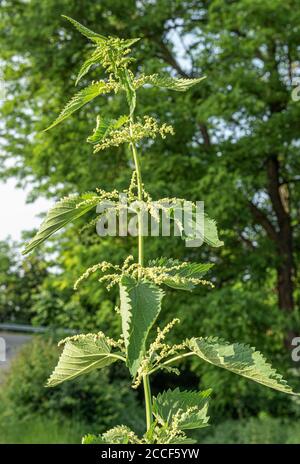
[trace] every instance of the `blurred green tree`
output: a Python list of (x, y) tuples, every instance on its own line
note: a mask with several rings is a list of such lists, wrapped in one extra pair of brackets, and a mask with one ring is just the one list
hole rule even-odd
[[(250, 0), (228, 1), (214, 0), (134, 1), (104, 0), (100, 2), (67, 0), (31, 0), (27, 2), (7, 0), (1, 7), (0, 57), (8, 96), (2, 107), (3, 123), (0, 128), (0, 137), (5, 138), (2, 153), (2, 177), (17, 176), (20, 184), (30, 181), (32, 185), (31, 201), (39, 195), (57, 195), (99, 187), (109, 189), (112, 184), (121, 189), (125, 186), (130, 175), (129, 159), (121, 147), (112, 157), (109, 151), (97, 156), (82, 142), (89, 134), (96, 112), (100, 114), (104, 105), (106, 114), (122, 114), (119, 99), (99, 98), (97, 108), (84, 107), (73, 120), (69, 119), (54, 132), (42, 133), (65, 103), (63, 95), (75, 93), (69, 79), (78, 67), (79, 51), (89, 52), (89, 46), (58, 15), (66, 14), (107, 35), (143, 37), (137, 67), (149, 73), (162, 69), (183, 77), (208, 75), (203, 85), (187, 94), (168, 93), (164, 98), (148, 89), (141, 96), (144, 111), (157, 117), (167, 114), (176, 132), (175, 137), (155, 142), (144, 156), (144, 179), (153, 197), (159, 192), (169, 196), (179, 192), (193, 200), (206, 199), (206, 210), (217, 218), (225, 247), (211, 251), (205, 247), (190, 249), (177, 240), (166, 241), (146, 240), (147, 253), (170, 255), (197, 261), (213, 261), (216, 289), (205, 296), (201, 292), (171, 301), (187, 330), (191, 324), (203, 333), (221, 332), (225, 338), (248, 340), (280, 362), (289, 359), (288, 343), (299, 326), (299, 278), (296, 273), (300, 246), (299, 219), (299, 102), (293, 101), (292, 92), (299, 73), (300, 6), (298, 0)], [(114, 294), (110, 297), (95, 283), (95, 291), (88, 294), (84, 288), (74, 295), (69, 292), (73, 283), (85, 267), (112, 255), (117, 261), (131, 244), (122, 240), (102, 243), (93, 230), (78, 234), (71, 228), (57, 238), (55, 246), (58, 253), (57, 264), (63, 272), (58, 286), (51, 277), (43, 285), (43, 298), (36, 302), (37, 321), (75, 324), (84, 316), (88, 328), (94, 324), (105, 329), (106, 321), (113, 319)], [(265, 400), (273, 405), (273, 396), (257, 396), (256, 390), (245, 400), (241, 381), (235, 381), (240, 401), (232, 407), (237, 414), (245, 414), (242, 404), (251, 404), (251, 414), (262, 408)], [(52, 311), (46, 299), (54, 294), (76, 307), (75, 313), (64, 303), (62, 311)], [(231, 414), (228, 382), (222, 379), (224, 413)], [(211, 372), (202, 381), (209, 384), (209, 375), (219, 375)], [(194, 365), (199, 376), (201, 367)], [(88, 248), (86, 242), (95, 244)]]
[(35, 295), (39, 293), (40, 286), (48, 275), (48, 266), (39, 253), (28, 257), (22, 261), (20, 259), (20, 253), (18, 253), (16, 244), (10, 241), (0, 241), (0, 322), (7, 322), (30, 323), (34, 312), (33, 307)]

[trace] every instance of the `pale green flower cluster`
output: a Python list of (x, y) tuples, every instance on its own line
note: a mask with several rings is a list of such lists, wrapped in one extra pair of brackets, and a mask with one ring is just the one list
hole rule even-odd
[[(196, 285), (207, 285), (213, 287), (213, 284), (209, 281), (203, 279), (190, 277), (181, 276), (176, 274), (172, 275), (173, 271), (180, 271), (189, 265), (189, 262), (184, 262), (171, 266), (156, 266), (142, 267), (137, 262), (131, 262), (135, 259), (130, 254), (124, 261), (123, 266), (117, 265), (104, 261), (90, 267), (78, 278), (74, 285), (74, 289), (77, 290), (81, 282), (86, 279), (92, 274), (98, 271), (102, 272), (104, 275), (98, 279), (100, 283), (105, 283), (107, 289), (110, 290), (114, 285), (119, 284), (124, 275), (128, 275), (136, 279), (140, 276), (144, 279), (152, 282), (157, 285), (162, 285), (167, 281), (177, 285), (191, 284)], [(112, 269), (113, 273), (106, 273)]]
[(121, 350), (122, 352), (124, 349), (124, 340), (122, 337), (118, 340), (117, 341), (113, 339), (106, 336), (103, 332), (99, 331), (98, 333), (94, 334), (80, 334), (68, 337), (67, 337), (59, 342), (58, 345), (59, 346), (65, 345), (68, 341), (73, 342), (71, 341), (77, 342), (81, 340), (85, 343), (87, 335), (88, 336), (93, 337), (94, 341), (96, 341), (100, 339), (104, 340), (106, 344), (112, 348), (117, 348)]
[(91, 83), (91, 85), (102, 84), (103, 86), (103, 93), (107, 94), (111, 92), (117, 93), (121, 88), (121, 87), (120, 83), (116, 80), (114, 78), (113, 74), (110, 74), (107, 80), (100, 79), (95, 81), (94, 79)]
[(144, 138), (150, 138), (155, 139), (159, 134), (163, 139), (168, 134), (174, 135), (174, 130), (172, 126), (165, 123), (160, 126), (155, 118), (148, 116), (143, 116), (143, 122), (137, 122), (132, 124), (128, 123), (118, 130), (114, 130), (109, 133), (101, 142), (95, 145), (94, 153), (114, 146), (118, 146), (124, 143), (136, 143)]
[(105, 41), (101, 42), (101, 45), (96, 49), (95, 54), (97, 54), (95, 58), (100, 62), (107, 72), (115, 72), (121, 68), (126, 68), (130, 62), (134, 61), (134, 59), (127, 56), (131, 50), (129, 47), (132, 41), (113, 37), (108, 37)]
[[(128, 198), (128, 202), (133, 202), (138, 199), (138, 192), (137, 177), (137, 173), (135, 169), (132, 174), (131, 181), (128, 189), (124, 189), (124, 193), (126, 193)], [(142, 182), (142, 187), (143, 201), (144, 201), (148, 203), (152, 202), (152, 199), (149, 193), (145, 190), (144, 185)]]
[(133, 431), (128, 427), (124, 425), (120, 425), (113, 428), (102, 434), (103, 441), (107, 443), (122, 444), (124, 443), (124, 438), (126, 438), (126, 441), (131, 444), (141, 444), (143, 443)]
[[(112, 269), (113, 270), (118, 271), (120, 270), (120, 266), (114, 265), (111, 263), (104, 261), (99, 263), (88, 268), (77, 280), (74, 285), (74, 290), (77, 290), (82, 281), (87, 279), (89, 276), (97, 271), (101, 271), (102, 273), (106, 273), (107, 271)], [(105, 277), (109, 277), (110, 278), (113, 276), (119, 275), (117, 274), (106, 274)]]
[[(137, 372), (137, 375), (132, 386), (135, 390), (141, 383), (144, 375), (149, 373), (153, 369), (162, 363), (162, 361), (172, 356), (177, 355), (180, 351), (185, 349), (185, 344), (170, 345), (165, 342), (165, 339), (167, 335), (174, 326), (181, 321), (179, 319), (175, 318), (165, 326), (162, 330), (158, 327), (157, 330), (157, 336), (153, 343), (151, 343), (149, 349), (141, 361), (140, 366)], [(178, 369), (171, 368), (173, 373), (179, 374)]]

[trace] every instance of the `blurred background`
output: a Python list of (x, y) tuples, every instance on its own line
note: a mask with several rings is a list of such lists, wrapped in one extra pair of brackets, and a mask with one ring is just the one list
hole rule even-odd
[[(100, 239), (93, 228), (83, 229), (83, 221), (67, 228), (28, 257), (19, 255), (25, 242), (33, 236), (46, 210), (64, 195), (102, 188), (107, 190), (127, 187), (132, 172), (129, 158), (123, 147), (94, 154), (85, 140), (91, 131), (97, 114), (122, 115), (126, 103), (118, 96), (113, 98), (101, 97), (50, 132), (42, 133), (74, 93), (75, 76), (92, 46), (61, 15), (69, 15), (100, 34), (143, 38), (135, 47), (137, 73), (169, 73), (178, 77), (208, 76), (206, 80), (186, 93), (145, 89), (139, 92), (138, 113), (152, 115), (175, 126), (175, 136), (141, 147), (145, 186), (154, 199), (173, 196), (205, 201), (206, 212), (217, 220), (221, 238), (226, 244), (221, 248), (185, 248), (183, 240), (173, 238), (146, 238), (146, 253), (149, 258), (162, 256), (216, 263), (210, 274), (216, 288), (199, 288), (192, 294), (168, 291), (161, 315), (161, 325), (176, 316), (182, 321), (172, 334), (176, 340), (191, 336), (213, 335), (251, 344), (264, 353), (299, 392), (300, 361), (291, 361), (292, 339), (299, 334), (299, 277), (296, 272), (300, 253), (299, 211), (300, 187), (300, 5), (298, 0), (207, 0), (103, 0), (98, 2), (87, 0), (2, 0), (0, 4), (0, 65), (1, 69), (0, 174), (1, 225), (0, 230), (0, 335), (7, 343), (7, 361), (0, 363), (0, 443), (79, 443), (82, 435), (89, 432), (100, 432), (119, 423), (128, 424), (138, 432), (143, 431), (142, 395), (132, 390), (127, 372), (117, 365), (52, 389), (45, 389), (44, 384), (58, 358), (57, 341), (68, 332), (102, 331), (111, 336), (118, 336), (121, 322), (114, 310), (117, 300), (115, 289), (109, 293), (92, 278), (75, 293), (72, 284), (88, 266), (103, 260), (119, 262), (129, 253), (135, 254), (135, 240), (131, 238)], [(196, 389), (214, 386), (210, 412), (212, 427), (197, 432), (198, 443), (300, 443), (300, 400), (264, 388), (194, 359), (182, 365), (184, 375), (179, 378), (165, 373), (153, 378), (153, 392), (175, 385)], [(103, 77), (98, 67), (82, 82)]]

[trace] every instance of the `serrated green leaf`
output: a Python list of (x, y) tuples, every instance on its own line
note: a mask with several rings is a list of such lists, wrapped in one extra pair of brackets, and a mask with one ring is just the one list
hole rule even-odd
[(111, 91), (110, 87), (103, 81), (98, 82), (94, 83), (83, 89), (74, 96), (72, 98), (67, 104), (55, 121), (47, 128), (45, 130), (46, 132), (63, 121), (76, 111), (89, 102), (95, 98), (100, 95)]
[(173, 390), (170, 389), (159, 394), (153, 401), (153, 412), (158, 421), (169, 426), (171, 425), (175, 415), (178, 422), (178, 427), (182, 430), (189, 429), (202, 428), (208, 426), (209, 417), (207, 415), (209, 399), (211, 390), (201, 391), (203, 392), (189, 391), (181, 391), (177, 388)]
[[(214, 265), (209, 263), (202, 264), (198, 263), (188, 263), (190, 262), (183, 263), (178, 260), (167, 258), (162, 257), (157, 259), (149, 261), (149, 267), (162, 267), (171, 268), (183, 264), (185, 265), (181, 269), (175, 270), (166, 271), (166, 273), (172, 277), (201, 279)], [(166, 278), (163, 283), (168, 286), (172, 288), (182, 290), (191, 291), (195, 288), (195, 284), (189, 281), (177, 283), (172, 280)]]
[(73, 379), (88, 372), (110, 365), (119, 359), (120, 353), (111, 353), (111, 348), (106, 341), (105, 337), (101, 334), (86, 334), (72, 337), (66, 340), (63, 351), (55, 368), (47, 383), (47, 387), (53, 387), (65, 381)]
[(85, 214), (97, 205), (99, 201), (99, 197), (93, 193), (85, 193), (87, 194), (75, 195), (71, 195), (62, 199), (51, 208), (36, 234), (30, 242), (26, 246), (22, 254), (27, 254), (43, 242), (57, 231), (66, 225), (70, 222), (75, 220)]
[(138, 281), (131, 277), (127, 276), (123, 276), (120, 283), (120, 309), (122, 321), (122, 329), (124, 337), (127, 357), (127, 364), (132, 375), (135, 376), (139, 367), (141, 359), (145, 350), (145, 345), (148, 334), (158, 315), (161, 309), (161, 301), (164, 294), (162, 290), (150, 282), (143, 280)]
[[(203, 214), (199, 211), (199, 217), (197, 217), (197, 212), (196, 205), (183, 199), (176, 199), (170, 207), (165, 209), (165, 214), (168, 214), (171, 220), (173, 220), (180, 232), (182, 238), (187, 242), (187, 246), (199, 246), (204, 242), (213, 247), (218, 247), (223, 246), (224, 242), (219, 240), (216, 221), (208, 216), (204, 211)], [(176, 212), (178, 210), (184, 211), (178, 215)]]
[[(205, 212), (203, 218), (203, 230), (199, 229), (197, 231), (198, 236), (194, 235), (194, 228), (195, 223), (194, 217), (194, 224), (191, 224), (190, 229), (192, 232), (186, 232), (189, 221), (188, 220), (183, 230), (182, 238), (186, 240), (188, 246), (189, 243), (191, 244), (189, 246), (200, 246), (196, 243), (200, 240), (200, 242), (204, 242), (213, 247), (219, 247), (224, 245), (224, 242), (219, 240), (217, 226), (216, 221), (208, 216)], [(195, 244), (193, 245), (193, 241)]]
[(104, 36), (96, 33), (87, 28), (75, 20), (67, 16), (63, 15), (63, 17), (72, 23), (76, 28), (80, 32), (86, 37), (98, 45), (91, 55), (83, 64), (79, 72), (76, 80), (75, 85), (77, 85), (79, 81), (83, 76), (87, 74), (91, 66), (100, 62), (102, 45), (107, 41), (107, 38)]
[(94, 32), (88, 28), (84, 26), (77, 21), (72, 18), (65, 15), (61, 16), (66, 19), (73, 24), (78, 31), (83, 35), (92, 41), (97, 43), (106, 41), (107, 40), (105, 36), (99, 34)]
[(248, 345), (237, 343), (232, 344), (216, 337), (201, 338), (190, 339), (185, 343), (191, 351), (204, 360), (212, 364), (228, 370), (234, 373), (242, 376), (261, 384), (282, 392), (290, 394), (294, 394), (291, 388), (283, 378), (265, 359), (261, 353)]
[(201, 81), (207, 77), (205, 76), (198, 78), (192, 79), (178, 78), (174, 78), (170, 76), (160, 76), (157, 74), (153, 75), (147, 76), (146, 75), (143, 81), (143, 85), (146, 84), (151, 84), (151, 85), (176, 91), (184, 92)]

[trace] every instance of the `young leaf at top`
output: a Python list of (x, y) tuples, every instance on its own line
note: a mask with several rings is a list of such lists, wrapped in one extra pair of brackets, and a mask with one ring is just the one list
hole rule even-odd
[(97, 33), (94, 32), (81, 24), (77, 21), (70, 17), (65, 15), (61, 16), (71, 22), (80, 33), (92, 41), (97, 43), (98, 44), (105, 41), (106, 37)]
[(98, 204), (99, 198), (95, 193), (87, 193), (86, 194), (76, 195), (71, 195), (62, 199), (51, 208), (37, 233), (33, 238), (26, 246), (22, 253), (27, 254), (57, 231), (72, 221), (77, 219), (88, 212)]
[(53, 387), (65, 381), (70, 380), (96, 369), (105, 367), (113, 363), (119, 359), (121, 359), (121, 353), (111, 353), (111, 348), (102, 334), (88, 334), (84, 335), (79, 335), (66, 339), (63, 351), (56, 367), (49, 379), (47, 383), (47, 387)]
[(178, 388), (173, 390), (169, 389), (159, 394), (153, 401), (153, 412), (159, 423), (171, 425), (175, 415), (178, 421), (178, 427), (182, 430), (189, 429), (202, 428), (208, 426), (209, 417), (207, 416), (209, 397), (211, 393), (211, 389), (202, 392), (190, 391), (182, 391)]
[(110, 92), (112, 89), (112, 85), (107, 83), (103, 81), (98, 82), (94, 83), (83, 89), (79, 92), (70, 100), (57, 118), (49, 127), (44, 130), (47, 131), (54, 127), (63, 121), (67, 118), (73, 113), (92, 100), (98, 96)]
[(120, 309), (122, 321), (122, 329), (125, 343), (127, 358), (127, 364), (132, 375), (135, 376), (139, 367), (141, 359), (145, 350), (145, 345), (148, 334), (158, 315), (161, 309), (161, 301), (164, 294), (161, 289), (150, 282), (143, 280), (138, 281), (131, 277), (127, 276), (123, 276), (120, 285)]
[(198, 356), (204, 360), (212, 364), (223, 368), (261, 384), (279, 391), (290, 394), (295, 394), (287, 383), (282, 377), (265, 359), (261, 353), (248, 345), (237, 343), (231, 344), (223, 340), (216, 337), (210, 337), (204, 338), (193, 338), (186, 341), (187, 347)]

